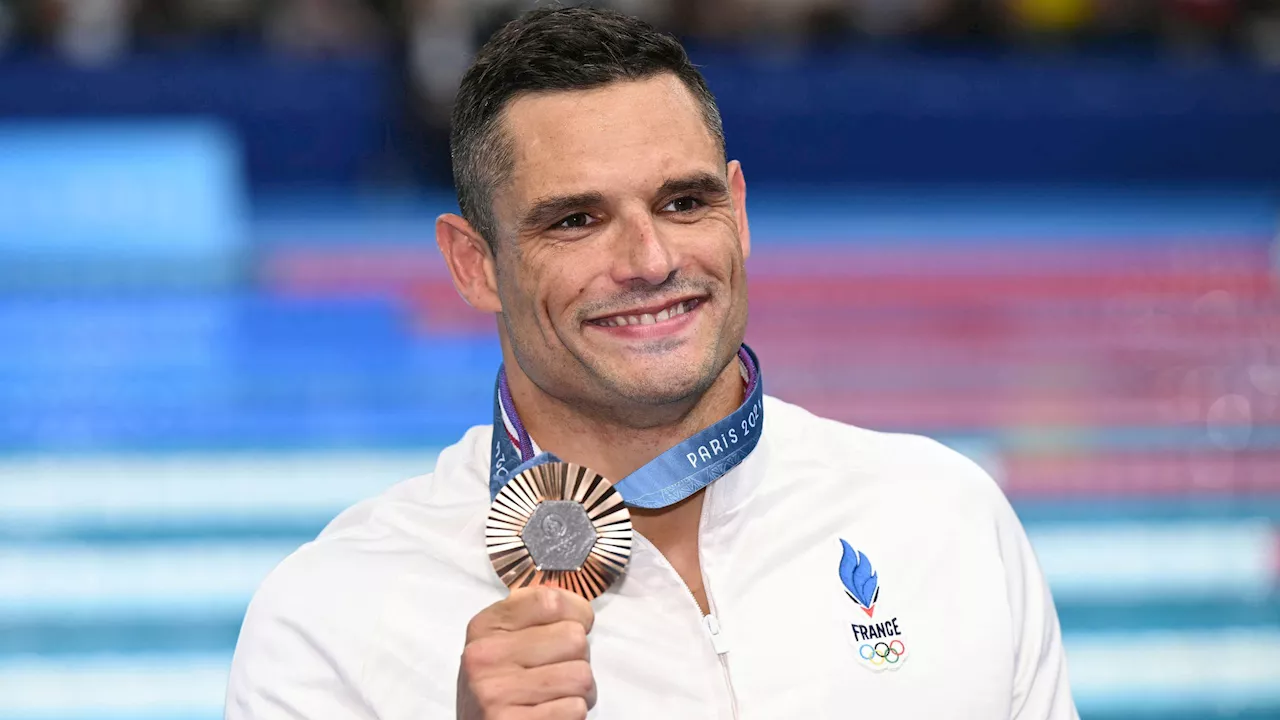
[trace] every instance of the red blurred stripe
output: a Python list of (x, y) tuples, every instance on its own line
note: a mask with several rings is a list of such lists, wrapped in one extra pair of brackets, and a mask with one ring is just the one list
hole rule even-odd
[(1242, 494), (1280, 491), (1280, 451), (1229, 452), (1225, 451), (1171, 451), (1136, 453), (1103, 453), (1075, 456), (1029, 455), (1012, 454), (1003, 459), (1004, 486), (1011, 496), (1076, 495), (1101, 496), (1130, 495), (1137, 496), (1208, 493)]
[[(766, 385), (767, 391), (803, 406), (816, 414), (871, 428), (908, 429), (930, 432), (991, 428), (1068, 428), (1085, 426), (1148, 427), (1186, 426), (1203, 429), (1207, 427), (1209, 402), (1108, 397), (1102, 393), (1084, 393), (1074, 396), (1044, 396), (1031, 389), (1003, 396), (955, 395), (950, 397), (937, 393), (888, 397), (839, 391), (796, 393)], [(1280, 413), (1275, 404), (1258, 403), (1249, 422), (1229, 418), (1217, 423), (1223, 427), (1239, 427), (1280, 422)]]
[[(1244, 383), (1252, 364), (1280, 365), (1280, 297), (1264, 244), (1244, 245), (1235, 237), (1224, 248), (1199, 237), (1142, 247), (972, 245), (913, 247), (905, 242), (898, 248), (812, 245), (763, 249), (751, 259), (752, 319), (748, 337), (770, 368), (769, 390), (821, 413), (866, 426), (932, 430), (1035, 427), (1205, 425), (1209, 406), (1226, 393), (1246, 393), (1252, 403), (1248, 423), (1280, 422), (1280, 400), (1253, 392)], [(289, 295), (384, 294), (403, 299), (424, 332), (490, 333), (493, 317), (472, 310), (460, 300), (434, 247), (291, 248), (267, 255), (260, 266), (264, 285)]]

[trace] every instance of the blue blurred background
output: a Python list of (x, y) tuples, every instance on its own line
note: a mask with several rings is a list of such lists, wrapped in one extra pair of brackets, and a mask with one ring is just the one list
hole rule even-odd
[[(1280, 718), (1280, 255), (1280, 4), (1266, 0), (634, 0), (616, 3), (684, 36), (722, 103), (733, 156), (743, 159), (752, 190), (751, 342), (763, 357), (771, 393), (851, 423), (930, 434), (974, 456), (1000, 480), (1025, 522), (1057, 599), (1083, 718)], [(491, 322), (458, 301), (432, 242), (432, 218), (451, 208), (445, 124), (455, 84), (480, 38), (528, 2), (441, 0), (11, 0), (0, 4), (0, 717), (15, 720), (209, 720), (220, 716), (226, 669), (248, 598), (265, 573), (348, 504), (433, 467), (434, 452), (486, 418), (498, 352)]]

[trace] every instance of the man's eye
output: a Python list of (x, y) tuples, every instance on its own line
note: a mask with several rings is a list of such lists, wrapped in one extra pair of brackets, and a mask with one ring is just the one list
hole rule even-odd
[(663, 210), (667, 212), (685, 213), (690, 212), (699, 208), (701, 204), (696, 198), (690, 197), (684, 197), (673, 201), (666, 206)]
[(586, 227), (591, 223), (591, 217), (585, 213), (577, 213), (566, 218), (557, 223), (553, 229), (572, 229)]

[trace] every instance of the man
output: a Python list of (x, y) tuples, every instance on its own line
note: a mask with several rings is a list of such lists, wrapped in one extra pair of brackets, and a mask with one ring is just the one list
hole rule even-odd
[[(232, 720), (292, 718), (688, 718), (1074, 718), (1055, 609), (1022, 529), (996, 485), (977, 466), (932, 441), (847, 427), (761, 394), (762, 368), (742, 345), (748, 313), (744, 261), (751, 249), (743, 169), (725, 158), (722, 125), (712, 96), (677, 42), (626, 16), (585, 9), (537, 10), (501, 30), (480, 53), (461, 86), (454, 117), (453, 154), (461, 214), (440, 217), (436, 237), (461, 295), (476, 309), (496, 315), (504, 357), (493, 427), (475, 428), (441, 454), (434, 474), (407, 482), (343, 514), (315, 541), (284, 562), (262, 586), (246, 617), (232, 672), (226, 714)], [(548, 587), (507, 591), (486, 554), (485, 527), (490, 501), (515, 468), (544, 450), (620, 481), (636, 533), (630, 563), (620, 581), (594, 602)]]

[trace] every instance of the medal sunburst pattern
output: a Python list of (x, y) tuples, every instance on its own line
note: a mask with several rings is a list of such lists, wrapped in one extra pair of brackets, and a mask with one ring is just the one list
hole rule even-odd
[[(486, 523), (486, 543), (493, 567), (504, 583), (513, 590), (537, 585), (556, 586), (592, 600), (604, 593), (625, 571), (632, 549), (633, 532), (629, 512), (620, 495), (609, 480), (588, 468), (568, 463), (547, 463), (530, 468), (509, 480), (492, 503)], [(585, 562), (579, 569), (567, 571), (539, 569), (522, 537), (526, 524), (543, 501), (571, 501), (581, 504), (598, 534)]]

